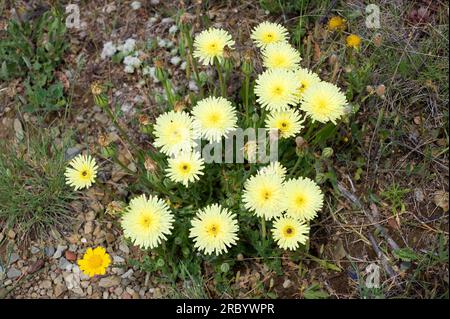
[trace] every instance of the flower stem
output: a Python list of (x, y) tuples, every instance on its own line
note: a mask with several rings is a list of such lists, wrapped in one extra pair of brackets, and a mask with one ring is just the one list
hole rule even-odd
[(219, 78), (219, 83), (221, 91), (221, 95), (224, 97), (226, 97), (226, 86), (223, 77), (222, 69), (219, 61), (215, 56), (214, 61), (214, 63), (216, 67)]
[(266, 238), (266, 222), (264, 217), (262, 217), (261, 220), (261, 231), (262, 241), (265, 242)]
[(117, 128), (121, 135), (131, 147), (133, 150), (137, 151), (137, 147), (136, 146), (130, 139), (123, 128), (120, 126), (115, 115), (112, 112), (109, 106), (109, 105), (102, 107), (106, 112), (108, 116), (111, 120), (112, 121), (114, 126)]
[(203, 97), (203, 87), (201, 84), (198, 68), (197, 62), (195, 58), (193, 56), (193, 45), (192, 38), (190, 34), (189, 29), (184, 26), (183, 27), (183, 31), (185, 38), (186, 38), (189, 50), (189, 53), (192, 63), (191, 63), (197, 86), (199, 87), (200, 92), (200, 96)]

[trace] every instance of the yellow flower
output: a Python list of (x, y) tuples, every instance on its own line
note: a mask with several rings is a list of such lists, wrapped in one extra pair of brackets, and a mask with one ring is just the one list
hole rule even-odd
[(239, 229), (235, 215), (226, 209), (217, 204), (213, 204), (197, 212), (196, 216), (192, 221), (192, 226), (189, 237), (194, 239), (194, 246), (201, 251), (208, 255), (214, 253), (218, 255), (223, 252), (227, 252), (228, 248), (235, 244), (238, 238), (237, 233)]
[(301, 60), (300, 53), (288, 43), (284, 42), (276, 42), (278, 43), (273, 43), (266, 46), (262, 53), (263, 57), (263, 63), (264, 67), (271, 69), (281, 69), (292, 70), (298, 68)]
[(73, 186), (75, 190), (77, 190), (85, 188), (89, 188), (95, 181), (96, 176), (98, 167), (94, 158), (89, 155), (82, 155), (80, 154), (69, 163), (70, 167), (66, 168), (65, 174), (66, 182), (69, 186)]
[(222, 137), (224, 137), (236, 127), (237, 120), (236, 111), (235, 109), (229, 101), (222, 97), (208, 97), (199, 101), (192, 111), (194, 118), (194, 125), (195, 129), (198, 129), (201, 135), (211, 142), (220, 142)]
[(284, 210), (283, 205), (282, 179), (276, 175), (257, 174), (257, 175), (251, 177), (246, 181), (245, 186), (244, 193), (242, 197), (245, 208), (254, 212), (257, 216), (265, 218), (267, 220), (280, 216)]
[(183, 152), (178, 154), (173, 158), (168, 158), (168, 163), (167, 174), (170, 179), (175, 182), (180, 182), (187, 187), (189, 182), (194, 182), (199, 179), (199, 175), (203, 175), (204, 161), (200, 156), (199, 152)]
[(301, 116), (296, 110), (289, 109), (284, 111), (273, 112), (267, 116), (265, 123), (268, 130), (278, 130), (281, 138), (288, 138), (294, 136), (299, 133), (303, 127), (302, 122), (303, 124), (304, 120)]
[(324, 123), (330, 121), (336, 124), (336, 120), (342, 116), (345, 112), (345, 108), (347, 101), (345, 96), (338, 87), (330, 83), (324, 82), (319, 82), (321, 83), (314, 84), (303, 93), (302, 99), (300, 107), (307, 115), (311, 117), (313, 121), (318, 121)]
[(171, 234), (171, 230), (173, 227), (174, 218), (167, 205), (164, 201), (154, 196), (151, 196), (147, 199), (145, 195), (141, 195), (132, 199), (126, 211), (123, 215), (121, 221), (121, 225), (124, 231), (125, 237), (130, 238), (134, 244), (139, 246), (144, 249), (157, 247), (162, 241), (166, 239), (166, 236)]
[(352, 48), (357, 49), (360, 47), (361, 43), (361, 39), (358, 35), (354, 34), (350, 34), (350, 35), (346, 37), (346, 43), (347, 47), (348, 47)]
[(155, 124), (154, 129), (155, 140), (154, 145), (161, 148), (161, 152), (167, 155), (174, 155), (181, 151), (189, 151), (196, 145), (192, 118), (185, 112), (179, 112), (171, 111), (163, 114), (158, 117)]
[(296, 78), (297, 83), (299, 84), (298, 93), (298, 97), (301, 98), (301, 97), (305, 90), (306, 90), (313, 85), (318, 83), (322, 81), (320, 79), (319, 77), (316, 73), (312, 72), (307, 69), (303, 68), (298, 68), (300, 69), (295, 70), (294, 74)]
[(107, 254), (105, 248), (99, 246), (94, 249), (90, 248), (87, 249), (82, 259), (78, 260), (78, 264), (82, 272), (87, 275), (91, 277), (98, 275), (104, 275), (106, 272), (106, 268), (110, 265), (111, 261), (109, 254)]
[(193, 55), (200, 60), (203, 65), (208, 65), (214, 63), (214, 58), (217, 58), (222, 61), (225, 46), (231, 47), (235, 44), (230, 34), (226, 31), (222, 29), (211, 28), (202, 32), (195, 38), (194, 45), (194, 51)]
[(275, 220), (272, 231), (273, 237), (279, 247), (283, 249), (296, 250), (299, 246), (299, 244), (304, 244), (308, 238), (309, 230), (308, 226), (302, 222), (296, 219), (288, 217), (282, 217)]
[(286, 207), (286, 215), (303, 221), (311, 220), (316, 217), (317, 213), (323, 206), (323, 194), (321, 190), (314, 181), (308, 178), (299, 177), (299, 178), (286, 181), (283, 187), (283, 194)]
[(286, 28), (279, 24), (265, 21), (261, 23), (252, 30), (251, 37), (257, 46), (261, 48), (265, 48), (268, 44), (280, 42), (285, 42), (287, 39), (288, 32)]
[(284, 179), (286, 175), (286, 168), (278, 162), (271, 162), (270, 164), (262, 168), (258, 171), (258, 174), (263, 175), (274, 175), (276, 176), (282, 180), (284, 180)]
[(340, 30), (342, 31), (346, 29), (346, 20), (339, 16), (334, 16), (328, 20), (328, 29), (331, 31)]
[(256, 81), (255, 92), (259, 104), (270, 111), (278, 111), (288, 109), (290, 105), (296, 105), (298, 98), (297, 99), (298, 85), (294, 73), (283, 69), (270, 69), (261, 74), (260, 74)]

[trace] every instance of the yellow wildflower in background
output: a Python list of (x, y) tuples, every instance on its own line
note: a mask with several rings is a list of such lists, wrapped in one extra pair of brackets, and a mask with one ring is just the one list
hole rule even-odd
[(155, 196), (150, 195), (148, 199), (145, 195), (141, 195), (132, 199), (126, 211), (123, 215), (121, 221), (121, 225), (123, 229), (125, 237), (130, 238), (133, 243), (144, 249), (157, 247), (162, 241), (166, 239), (166, 236), (171, 234), (171, 230), (173, 227), (174, 217), (166, 203)]
[(318, 83), (322, 81), (320, 80), (319, 76), (315, 73), (310, 71), (310, 70), (304, 68), (300, 68), (296, 70), (295, 70), (294, 74), (296, 78), (296, 80), (299, 86), (298, 91), (298, 96), (300, 99), (305, 90), (309, 88), (313, 85)]
[(66, 184), (73, 187), (77, 190), (85, 188), (89, 188), (95, 181), (96, 176), (98, 168), (95, 159), (88, 155), (80, 155), (71, 160), (70, 164), (68, 165), (72, 167), (67, 167), (65, 173), (66, 180)]
[(192, 221), (192, 226), (189, 237), (194, 239), (194, 246), (201, 251), (208, 255), (214, 253), (218, 255), (223, 252), (227, 252), (228, 248), (235, 244), (238, 238), (237, 233), (239, 229), (235, 215), (226, 209), (217, 204), (214, 204), (199, 210), (196, 216)]
[(279, 131), (281, 138), (288, 138), (294, 136), (299, 133), (303, 126), (302, 124), (304, 120), (299, 113), (295, 110), (289, 109), (290, 110), (274, 112), (268, 115), (265, 122), (266, 124), (266, 129), (270, 130), (274, 129)]
[(341, 30), (342, 31), (346, 29), (346, 20), (339, 16), (332, 16), (328, 21), (328, 29), (331, 31)]
[(317, 213), (323, 206), (323, 194), (321, 190), (314, 181), (308, 178), (299, 177), (299, 178), (286, 181), (283, 187), (283, 194), (286, 207), (286, 215), (303, 221), (311, 220), (316, 217)]
[(211, 29), (205, 30), (195, 37), (194, 44), (194, 51), (193, 55), (200, 60), (203, 65), (209, 65), (214, 63), (214, 58), (216, 58), (220, 61), (223, 57), (224, 50), (225, 46), (232, 47), (235, 43), (232, 39), (231, 35), (226, 31), (222, 29), (210, 28)]
[(187, 187), (189, 182), (194, 182), (199, 179), (199, 175), (203, 175), (204, 161), (198, 152), (192, 152), (183, 152), (178, 154), (173, 158), (169, 158), (168, 161), (167, 175), (172, 181), (181, 183)]
[(236, 127), (237, 119), (236, 110), (228, 100), (222, 97), (208, 97), (199, 101), (192, 111), (194, 118), (194, 129), (199, 130), (199, 134), (211, 142), (220, 142), (221, 138), (225, 136)]
[(283, 26), (279, 24), (265, 21), (261, 23), (252, 30), (251, 37), (257, 46), (261, 48), (265, 48), (269, 44), (280, 42), (285, 42), (287, 39), (288, 33), (287, 29)]
[(301, 60), (300, 53), (287, 42), (276, 42), (278, 43), (273, 43), (266, 46), (262, 53), (263, 57), (263, 64), (265, 68), (272, 69), (281, 69), (292, 70), (298, 68)]
[(244, 192), (242, 198), (245, 208), (255, 213), (259, 217), (269, 220), (275, 217), (281, 216), (282, 212), (284, 211), (283, 207), (282, 178), (275, 175), (258, 174), (249, 178), (244, 185)]
[(190, 151), (196, 144), (194, 140), (195, 139), (193, 127), (193, 119), (185, 112), (179, 112), (171, 111), (163, 114), (158, 117), (154, 126), (154, 130), (155, 140), (154, 145), (160, 148), (163, 153), (170, 156), (176, 154), (181, 151)]
[(87, 275), (91, 277), (98, 275), (104, 275), (108, 266), (110, 265), (111, 261), (109, 254), (107, 254), (105, 248), (101, 247), (96, 247), (95, 249), (89, 248), (86, 251), (82, 259), (78, 260), (78, 264), (82, 272)]
[(270, 69), (261, 74), (260, 74), (256, 80), (256, 85), (254, 90), (259, 104), (270, 111), (279, 111), (288, 109), (290, 105), (295, 105), (298, 99), (297, 96), (298, 86), (293, 72), (281, 69)]
[(348, 104), (345, 96), (338, 87), (333, 84), (326, 82), (319, 82), (321, 83), (314, 84), (303, 93), (302, 99), (300, 107), (314, 121), (325, 123), (329, 121), (336, 123), (336, 120), (342, 116), (345, 112), (345, 106)]
[(361, 43), (361, 39), (358, 35), (354, 34), (350, 34), (350, 35), (346, 37), (346, 43), (347, 47), (348, 47), (352, 48), (357, 49), (360, 47)]
[(302, 222), (296, 219), (288, 217), (282, 217), (275, 220), (273, 226), (272, 232), (274, 240), (280, 248), (285, 249), (294, 250), (298, 248), (300, 244), (305, 244), (308, 238), (309, 230), (308, 226)]

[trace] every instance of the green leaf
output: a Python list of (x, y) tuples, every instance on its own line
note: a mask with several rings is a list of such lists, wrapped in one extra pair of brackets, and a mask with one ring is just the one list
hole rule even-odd
[(403, 261), (409, 261), (407, 262), (418, 260), (420, 256), (415, 253), (411, 248), (402, 248), (400, 249), (394, 250), (393, 253), (396, 258)]

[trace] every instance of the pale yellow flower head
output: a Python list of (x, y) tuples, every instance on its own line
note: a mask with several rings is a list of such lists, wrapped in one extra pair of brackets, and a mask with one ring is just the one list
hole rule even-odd
[(255, 92), (259, 104), (270, 111), (279, 111), (288, 109), (290, 105), (295, 105), (298, 101), (298, 85), (293, 72), (281, 69), (270, 69), (259, 75), (256, 81)]
[(204, 164), (204, 160), (200, 156), (199, 152), (184, 151), (186, 152), (181, 152), (174, 157), (168, 159), (167, 175), (172, 181), (181, 183), (187, 187), (189, 183), (193, 183), (199, 179), (199, 176), (203, 175)]
[(304, 126), (302, 124), (304, 120), (297, 110), (289, 109), (284, 111), (273, 112), (268, 115), (265, 122), (267, 130), (278, 130), (280, 138), (288, 138), (297, 135)]
[(258, 174), (263, 175), (274, 175), (279, 178), (283, 181), (285, 179), (286, 173), (287, 172), (285, 167), (277, 161), (275, 161), (266, 166), (261, 168), (258, 172)]
[(338, 87), (333, 84), (325, 82), (321, 82), (311, 86), (311, 87), (304, 91), (300, 107), (314, 121), (318, 121), (324, 123), (330, 121), (334, 123), (345, 113), (345, 106), (348, 104), (345, 96)]
[(164, 201), (154, 196), (150, 195), (148, 199), (145, 195), (141, 195), (132, 199), (126, 211), (123, 215), (121, 221), (121, 225), (124, 232), (124, 236), (131, 239), (134, 244), (144, 249), (156, 247), (171, 234), (171, 230), (173, 227), (174, 218), (167, 205)]
[(67, 167), (65, 173), (66, 180), (66, 184), (73, 187), (77, 190), (85, 188), (89, 188), (95, 181), (96, 176), (98, 168), (95, 159), (88, 155), (80, 155), (71, 160), (69, 164), (70, 167)]
[(283, 249), (294, 250), (298, 248), (300, 244), (305, 244), (308, 238), (309, 234), (309, 227), (302, 222), (296, 219), (289, 217), (284, 216), (275, 220), (273, 224), (272, 234), (275, 241), (279, 247)]
[(245, 208), (255, 213), (258, 217), (262, 217), (267, 220), (280, 216), (284, 210), (283, 205), (282, 178), (274, 174), (269, 175), (263, 174), (258, 174), (251, 177), (246, 181), (244, 192), (242, 198)]
[(283, 189), (284, 199), (286, 207), (286, 215), (303, 221), (311, 220), (317, 216), (317, 212), (322, 209), (324, 197), (322, 191), (315, 182), (308, 178), (301, 177), (289, 180), (284, 183)]
[(111, 261), (109, 254), (107, 254), (105, 248), (99, 246), (94, 249), (90, 248), (87, 249), (82, 259), (78, 260), (78, 264), (82, 272), (90, 277), (97, 275), (104, 275), (108, 266), (110, 265)]
[(265, 68), (272, 69), (278, 69), (293, 70), (298, 68), (301, 60), (300, 53), (287, 42), (278, 42), (267, 45), (262, 52), (263, 58), (263, 64)]
[(195, 37), (194, 44), (194, 51), (193, 55), (200, 60), (203, 65), (210, 65), (214, 63), (214, 58), (217, 58), (220, 62), (223, 58), (223, 55), (225, 46), (232, 48), (235, 42), (232, 39), (231, 35), (226, 31), (222, 29), (210, 28), (210, 29), (202, 31), (199, 35)]
[(195, 138), (196, 138), (193, 127), (193, 119), (185, 112), (179, 112), (171, 111), (163, 114), (158, 117), (155, 124), (154, 129), (155, 140), (154, 145), (160, 148), (163, 153), (170, 156), (176, 154), (181, 151), (189, 151), (196, 145)]
[(208, 255), (213, 253), (219, 255), (224, 252), (226, 253), (229, 247), (236, 244), (237, 240), (238, 240), (237, 233), (239, 229), (236, 216), (226, 209), (217, 204), (213, 204), (202, 209), (197, 212), (196, 216), (192, 221), (192, 226), (189, 237), (194, 239), (194, 247)]
[(199, 131), (199, 134), (210, 142), (221, 142), (222, 137), (226, 137), (228, 133), (236, 128), (237, 119), (236, 110), (228, 100), (222, 97), (208, 97), (199, 101), (192, 111), (194, 118), (194, 128)]
[(300, 68), (294, 71), (294, 72), (296, 79), (297, 82), (299, 86), (298, 91), (298, 95), (299, 99), (300, 99), (305, 91), (313, 85), (317, 84), (317, 83), (321, 82), (319, 76), (315, 73), (305, 68)]
[(253, 29), (252, 34), (251, 32), (251, 37), (257, 46), (261, 48), (265, 48), (269, 44), (280, 42), (284, 42), (287, 41), (288, 32), (286, 28), (279, 24), (266, 21), (261, 23)]

